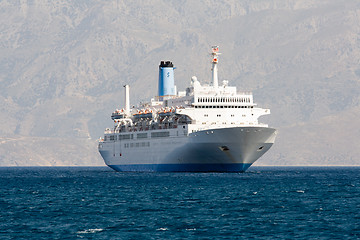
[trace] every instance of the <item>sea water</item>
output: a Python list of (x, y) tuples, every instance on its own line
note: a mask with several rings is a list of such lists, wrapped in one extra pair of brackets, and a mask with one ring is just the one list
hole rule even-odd
[(55, 168), (0, 168), (0, 239), (243, 239), (353, 239), (360, 238), (360, 167), (285, 167), (281, 168), (259, 167), (251, 167), (246, 173), (120, 173), (105, 167), (79, 168)]

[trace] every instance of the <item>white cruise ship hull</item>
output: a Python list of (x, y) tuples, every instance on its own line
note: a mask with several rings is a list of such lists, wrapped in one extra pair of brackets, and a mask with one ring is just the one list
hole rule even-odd
[[(242, 172), (246, 170), (267, 151), (268, 151), (275, 141), (276, 133), (276, 129), (265, 127), (234, 127), (232, 128), (222, 128), (199, 131), (188, 134), (184, 131), (177, 129), (169, 129), (170, 133), (168, 137), (148, 138), (120, 140), (106, 141), (99, 143), (99, 151), (104, 160), (107, 165), (117, 171), (139, 171), (162, 172)], [(157, 130), (146, 131), (147, 133), (156, 132)]]

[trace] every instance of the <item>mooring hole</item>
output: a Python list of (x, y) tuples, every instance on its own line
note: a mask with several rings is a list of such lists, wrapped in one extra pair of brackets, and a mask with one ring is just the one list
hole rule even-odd
[(222, 146), (219, 148), (223, 151), (228, 151), (230, 149), (226, 146)]

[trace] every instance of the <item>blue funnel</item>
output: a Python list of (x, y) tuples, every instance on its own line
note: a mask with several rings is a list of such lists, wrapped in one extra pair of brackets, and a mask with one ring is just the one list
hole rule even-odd
[(158, 92), (159, 100), (163, 100), (165, 96), (165, 98), (169, 96), (174, 96), (175, 94), (174, 75), (174, 70), (173, 63), (169, 61), (161, 61), (160, 65), (159, 66), (159, 75)]

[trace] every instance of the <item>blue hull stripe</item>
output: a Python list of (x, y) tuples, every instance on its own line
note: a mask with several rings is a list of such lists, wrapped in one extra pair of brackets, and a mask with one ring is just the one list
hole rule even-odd
[(243, 172), (247, 170), (252, 164), (135, 164), (133, 165), (108, 165), (112, 168), (117, 171), (124, 172)]

